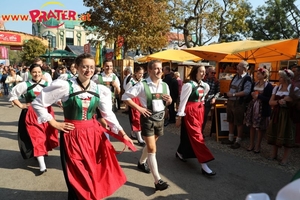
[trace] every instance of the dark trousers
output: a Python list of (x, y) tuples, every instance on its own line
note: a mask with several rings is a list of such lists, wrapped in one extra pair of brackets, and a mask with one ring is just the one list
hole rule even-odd
[(211, 102), (205, 102), (205, 106), (204, 119), (202, 127), (202, 133), (204, 133), (204, 130), (208, 119), (208, 115), (211, 109), (212, 105), (212, 104), (209, 103)]
[(173, 102), (168, 106), (169, 114), (169, 121), (174, 122), (175, 122), (176, 113), (175, 108), (175, 101), (171, 101)]

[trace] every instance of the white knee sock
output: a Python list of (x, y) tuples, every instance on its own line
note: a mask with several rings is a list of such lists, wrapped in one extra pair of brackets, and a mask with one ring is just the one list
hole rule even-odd
[(145, 163), (147, 160), (148, 154), (147, 150), (147, 146), (145, 146), (142, 151), (142, 154), (139, 161), (140, 163), (141, 164)]
[(229, 134), (229, 138), (227, 138), (231, 141), (235, 140), (234, 139), (234, 134)]
[(207, 165), (206, 163), (201, 163), (201, 165), (202, 169), (208, 173), (211, 173), (212, 171)]
[(44, 156), (38, 156), (37, 158), (38, 164), (39, 162), (40, 171), (44, 171), (46, 169), (46, 165), (44, 160)]
[(158, 171), (158, 167), (156, 157), (156, 153), (148, 153), (148, 164), (150, 169), (155, 181), (155, 183), (159, 183), (158, 182), (161, 178)]
[(136, 134), (137, 140), (142, 143), (144, 142), (144, 141), (141, 135), (141, 131), (137, 131)]

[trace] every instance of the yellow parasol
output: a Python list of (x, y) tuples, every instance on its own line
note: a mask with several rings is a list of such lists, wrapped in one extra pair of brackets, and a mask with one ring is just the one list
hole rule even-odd
[(298, 44), (298, 39), (287, 39), (285, 40), (278, 40), (262, 41), (248, 40), (215, 44), (205, 46), (183, 49), (185, 51), (201, 57), (206, 60), (212, 60), (222, 62), (238, 62), (245, 59), (249, 63), (258, 63), (276, 61), (283, 60), (287, 60), (295, 58), (297, 50)]
[(203, 59), (199, 57), (184, 51), (180, 50), (169, 49), (164, 51), (163, 51), (152, 54), (138, 59), (138, 62), (147, 62), (153, 60), (159, 60), (163, 62), (174, 61), (189, 61), (187, 60), (198, 61)]

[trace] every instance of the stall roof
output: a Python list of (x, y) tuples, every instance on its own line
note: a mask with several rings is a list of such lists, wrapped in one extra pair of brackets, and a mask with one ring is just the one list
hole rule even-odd
[[(84, 48), (83, 46), (67, 45), (65, 49), (66, 50), (72, 52), (77, 55), (79, 55), (83, 53), (84, 53)], [(96, 48), (92, 47), (90, 47), (91, 51), (90, 53), (94, 56), (95, 56), (96, 52)]]

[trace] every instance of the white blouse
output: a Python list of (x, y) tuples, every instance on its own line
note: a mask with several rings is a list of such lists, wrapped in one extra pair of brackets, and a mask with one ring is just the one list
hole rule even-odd
[[(177, 113), (178, 116), (184, 116), (186, 115), (184, 111), (190, 95), (192, 91), (192, 86), (190, 82), (183, 84), (181, 93), (180, 97), (180, 101), (179, 106)], [(201, 100), (204, 101), (205, 97), (205, 95), (209, 92), (210, 88), (208, 84), (202, 81), (201, 81), (200, 85), (204, 87), (204, 95)], [(193, 81), (193, 84), (196, 88), (198, 85), (199, 84)]]
[[(13, 88), (10, 94), (9, 95), (9, 101), (12, 101), (17, 99), (22, 95), (26, 93), (27, 93), (27, 84), (26, 82), (22, 82), (18, 84), (14, 87)], [(42, 82), (38, 83), (42, 85), (37, 85), (37, 86), (33, 88), (33, 92), (41, 92), (43, 88), (44, 87), (40, 86), (45, 84), (45, 80), (41, 80), (41, 81)], [(37, 84), (31, 80), (29, 81), (33, 86), (33, 84)]]
[(13, 82), (17, 81), (18, 82), (22, 82), (23, 80), (24, 79), (20, 76), (16, 74), (14, 77), (13, 77), (9, 75), (5, 81), (5, 83), (9, 84), (9, 86), (13, 86)]
[[(58, 79), (53, 81), (51, 85), (43, 89), (40, 94), (32, 103), (33, 108), (37, 114), (39, 123), (44, 123), (52, 119), (52, 115), (48, 113), (46, 107), (50, 106), (60, 100), (64, 102), (68, 100), (70, 93), (69, 94), (70, 87), (68, 81)], [(98, 88), (100, 99), (98, 107), (100, 110), (102, 116), (107, 122), (112, 131), (117, 134), (121, 130), (123, 130), (116, 117), (112, 110), (111, 92), (107, 87), (102, 85), (98, 85), (92, 81), (90, 83), (90, 91), (96, 92)], [(76, 78), (69, 79), (72, 83), (73, 93), (81, 91), (81, 87), (77, 84)], [(92, 97), (93, 95), (87, 92), (78, 95), (79, 98), (83, 99)]]

